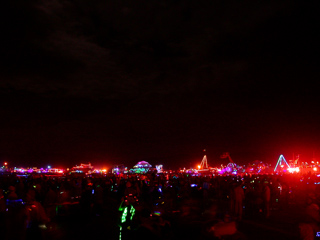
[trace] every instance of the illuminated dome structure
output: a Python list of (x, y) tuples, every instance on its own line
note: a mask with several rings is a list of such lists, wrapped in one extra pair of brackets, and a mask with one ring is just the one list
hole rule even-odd
[(152, 165), (145, 161), (141, 161), (137, 163), (134, 167), (135, 168), (151, 168), (152, 166)]
[(151, 171), (155, 169), (152, 166), (152, 165), (145, 161), (141, 161), (139, 162), (131, 169), (130, 170), (131, 173), (148, 173), (146, 172)]

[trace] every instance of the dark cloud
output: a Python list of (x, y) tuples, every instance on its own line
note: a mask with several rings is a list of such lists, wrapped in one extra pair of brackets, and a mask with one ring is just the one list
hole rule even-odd
[[(268, 7), (260, 3), (249, 6), (235, 2), (231, 4), (202, 1), (198, 3), (180, 2), (170, 3), (166, 1), (152, 2), (138, 1), (133, 4), (128, 1), (117, 3), (111, 1), (101, 2), (67, 1), (56, 1), (36, 1), (25, 3), (14, 1), (4, 16), (7, 21), (3, 21), (5, 36), (3, 47), (4, 70), (9, 71), (16, 76), (16, 80), (10, 79), (10, 83), (24, 89), (28, 84), (32, 91), (54, 90), (64, 88), (71, 94), (83, 94), (115, 97), (116, 92), (126, 94), (131, 93), (135, 95), (147, 88), (159, 86), (160, 90), (167, 87), (174, 78), (180, 88), (188, 89), (189, 85), (201, 85), (196, 78), (204, 65), (211, 74), (203, 73), (210, 78), (210, 83), (221, 80), (234, 84), (233, 80), (225, 74), (251, 62), (252, 58), (257, 59), (273, 58), (276, 54), (282, 56), (279, 50), (283, 50), (285, 56), (294, 52), (296, 35), (301, 29), (295, 29), (299, 6), (293, 5), (273, 3)], [(99, 93), (100, 89), (113, 92), (109, 94)], [(43, 76), (47, 81), (41, 83)], [(299, 27), (304, 28), (303, 23)], [(289, 43), (289, 47), (283, 46)]]

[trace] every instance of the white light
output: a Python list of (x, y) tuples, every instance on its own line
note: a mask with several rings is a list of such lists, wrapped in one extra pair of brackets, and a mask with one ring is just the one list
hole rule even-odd
[(297, 168), (288, 168), (288, 170), (290, 173), (299, 172), (300, 171), (299, 167), (295, 167)]

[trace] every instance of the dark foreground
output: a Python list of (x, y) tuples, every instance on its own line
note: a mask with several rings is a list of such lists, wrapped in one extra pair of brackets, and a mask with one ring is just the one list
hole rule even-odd
[[(311, 215), (306, 214), (306, 206), (318, 206), (319, 195), (318, 180), (317, 176), (288, 176), (229, 176), (209, 178), (205, 177), (194, 177), (179, 175), (165, 176), (161, 175), (137, 176), (126, 178), (111, 176), (100, 178), (75, 177), (54, 179), (46, 178), (36, 178), (20, 179), (12, 178), (1, 178), (3, 191), (1, 212), (0, 239), (41, 240), (98, 239), (103, 238), (112, 240), (141, 239), (165, 240), (178, 239), (235, 239), (239, 240), (262, 239), (301, 239), (299, 228), (301, 223), (311, 222), (319, 226), (319, 209), (312, 210)], [(135, 211), (130, 221), (130, 214), (125, 221), (121, 222), (123, 212), (119, 211), (120, 203), (130, 203), (134, 206)], [(24, 203), (21, 211), (8, 207), (8, 200), (14, 197), (22, 198)], [(239, 196), (244, 200), (241, 204), (242, 214), (236, 214), (235, 209)], [(266, 210), (267, 199), (270, 199), (270, 215)], [(311, 235), (311, 239), (317, 239), (316, 230)], [(45, 213), (42, 215), (38, 212), (42, 207)], [(122, 226), (121, 237), (119, 226)], [(4, 208), (4, 198), (7, 206)]]
[[(104, 207), (102, 214), (98, 216), (94, 215), (83, 215), (80, 208), (76, 206), (70, 210), (69, 214), (58, 216), (49, 223), (47, 229), (42, 230), (42, 239), (54, 240), (55, 239), (65, 240), (70, 239), (98, 239), (102, 238), (109, 239), (119, 239), (119, 229), (118, 224), (120, 216), (117, 210), (118, 206), (114, 203)], [(231, 236), (223, 236), (222, 239), (299, 239), (299, 227), (300, 219), (303, 215), (300, 208), (296, 208), (296, 206), (288, 206), (288, 208), (281, 210), (273, 210), (268, 220), (262, 215), (257, 214), (256, 216), (245, 217), (240, 221), (236, 221), (238, 233)], [(188, 216), (183, 216), (179, 211), (175, 213), (167, 214), (166, 218), (171, 224), (169, 233), (167, 239), (218, 239), (212, 232), (208, 232), (210, 228), (222, 218), (208, 216), (204, 213), (199, 212), (198, 214), (194, 213)], [(218, 208), (217, 211), (217, 216), (221, 216), (225, 210), (222, 203), (216, 203)], [(35, 239), (33, 235), (28, 235), (28, 239)], [(153, 216), (154, 221), (157, 221), (157, 216)], [(137, 235), (133, 230), (132, 237)]]

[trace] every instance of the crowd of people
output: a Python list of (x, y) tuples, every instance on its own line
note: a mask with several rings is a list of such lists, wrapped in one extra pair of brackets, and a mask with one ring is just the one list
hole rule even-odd
[[(238, 231), (236, 224), (244, 219), (269, 218), (273, 211), (285, 209), (291, 204), (305, 207), (305, 214), (299, 226), (301, 239), (311, 239), (320, 231), (319, 226), (320, 221), (318, 200), (320, 199), (319, 183), (317, 175), (279, 174), (268, 175), (258, 174), (227, 175), (221, 176), (196, 176), (188, 174), (175, 173), (171, 174), (158, 174), (155, 172), (143, 175), (135, 174), (82, 175), (71, 175), (55, 177), (36, 174), (22, 177), (12, 174), (0, 176), (0, 223), (2, 239), (45, 239), (44, 233), (54, 228), (53, 223), (58, 216), (66, 216), (72, 214), (75, 208), (84, 218), (97, 217), (109, 214), (111, 208), (119, 213), (113, 223), (118, 226), (117, 239), (130, 239), (134, 236), (139, 236), (139, 239), (172, 239), (178, 235), (192, 238), (194, 233), (198, 239), (234, 237), (238, 239), (246, 239), (246, 235)], [(194, 229), (200, 227), (193, 232), (189, 229)], [(186, 228), (190, 230), (185, 233)]]

